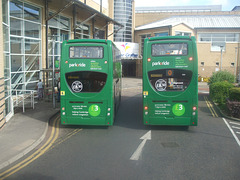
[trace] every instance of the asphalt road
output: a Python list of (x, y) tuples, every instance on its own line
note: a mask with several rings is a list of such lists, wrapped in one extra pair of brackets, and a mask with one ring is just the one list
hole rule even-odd
[[(70, 126), (66, 127), (60, 126), (60, 131), (59, 140), (54, 144), (52, 148), (27, 166), (8, 177), (7, 179), (50, 179), (72, 179), (95, 180), (133, 180), (186, 179), (215, 179), (234, 180), (240, 179), (240, 144), (237, 143), (240, 138), (239, 130), (233, 127), (240, 127), (240, 122), (234, 122), (227, 119), (225, 121), (219, 114), (217, 110), (211, 109), (211, 104), (206, 100), (210, 99), (204, 94), (199, 94), (199, 125), (196, 127), (191, 127), (187, 130), (182, 127), (152, 126), (144, 126), (142, 122), (142, 104), (141, 89), (130, 89), (123, 90), (122, 102), (113, 127)], [(131, 158), (139, 146), (141, 150), (137, 152), (138, 156), (137, 160), (132, 160)], [(146, 134), (151, 136), (145, 140), (140, 138)], [(232, 135), (233, 130), (235, 137)]]

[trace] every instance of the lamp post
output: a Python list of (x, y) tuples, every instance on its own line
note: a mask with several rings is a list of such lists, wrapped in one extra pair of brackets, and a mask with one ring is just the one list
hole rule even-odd
[(220, 67), (220, 71), (222, 71), (222, 60), (223, 50), (223, 46), (222, 45), (220, 46), (221, 50), (221, 56)]
[[(235, 82), (236, 82), (237, 72), (237, 60), (238, 50), (240, 47), (235, 47), (235, 64), (234, 62), (235, 66), (234, 71), (235, 78)], [(240, 71), (239, 74), (238, 80), (240, 83)]]
[(53, 108), (56, 108), (55, 95), (55, 88), (54, 90), (55, 84), (55, 56), (54, 58), (55, 52), (55, 37), (53, 34), (52, 38), (53, 36), (52, 47), (52, 53), (53, 57), (52, 66), (53, 67), (52, 70), (52, 96), (53, 104)]

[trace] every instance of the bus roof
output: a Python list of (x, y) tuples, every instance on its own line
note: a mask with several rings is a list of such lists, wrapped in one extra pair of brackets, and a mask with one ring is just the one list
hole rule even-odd
[(74, 39), (70, 40), (66, 40), (64, 41), (66, 44), (71, 43), (102, 43), (107, 44), (113, 42), (111, 40), (99, 39)]
[(146, 41), (150, 41), (165, 40), (188, 40), (192, 41), (196, 39), (195, 38), (194, 36), (164, 36), (160, 37), (150, 37), (145, 39), (149, 39)]

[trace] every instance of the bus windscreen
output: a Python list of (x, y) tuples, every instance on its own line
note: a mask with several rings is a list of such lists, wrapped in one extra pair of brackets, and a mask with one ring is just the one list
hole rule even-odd
[(155, 43), (157, 44), (152, 44), (152, 56), (166, 56), (179, 55), (183, 55), (183, 56), (188, 54), (188, 48), (187, 43)]

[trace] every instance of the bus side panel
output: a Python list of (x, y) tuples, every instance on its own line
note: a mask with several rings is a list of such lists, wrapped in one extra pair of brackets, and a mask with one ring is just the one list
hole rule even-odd
[[(194, 86), (192, 87), (196, 88), (192, 91), (194, 92), (193, 97), (193, 106), (197, 107), (196, 108), (195, 115), (193, 115), (192, 121), (191, 124), (193, 126), (197, 126), (198, 124), (198, 55), (197, 50), (196, 41), (195, 37), (192, 37), (193, 51), (194, 56), (193, 59), (195, 61), (194, 66), (193, 73), (194, 71), (193, 78)], [(192, 113), (194, 114), (194, 112)]]
[(112, 56), (113, 62), (113, 91), (114, 107), (114, 111), (115, 117), (121, 102), (121, 98), (122, 80), (122, 70), (121, 57), (121, 53), (119, 49), (114, 45), (113, 46)]
[(144, 110), (146, 109), (144, 108), (148, 108), (150, 104), (147, 102), (146, 97), (147, 97), (149, 92), (148, 89), (147, 68), (147, 63), (148, 53), (147, 55), (148, 50), (150, 47), (148, 39), (146, 38), (144, 41), (143, 56), (143, 60), (142, 64), (143, 76), (142, 74), (143, 78), (142, 82), (143, 84), (143, 107), (144, 105), (143, 110), (143, 123), (146, 125), (148, 125), (149, 121), (149, 117)]

